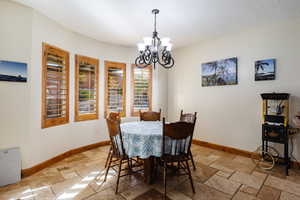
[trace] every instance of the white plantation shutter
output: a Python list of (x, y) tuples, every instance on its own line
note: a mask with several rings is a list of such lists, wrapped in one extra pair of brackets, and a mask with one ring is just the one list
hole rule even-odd
[(134, 116), (138, 115), (139, 110), (143, 111), (147, 111), (152, 110), (152, 66), (148, 66), (144, 68), (140, 68), (134, 65), (132, 65), (132, 96), (133, 100), (132, 105), (132, 115)]

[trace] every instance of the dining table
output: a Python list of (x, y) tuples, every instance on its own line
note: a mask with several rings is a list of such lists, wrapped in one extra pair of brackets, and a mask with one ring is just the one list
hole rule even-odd
[(144, 160), (144, 178), (145, 182), (149, 184), (153, 182), (153, 173), (154, 167), (155, 157), (161, 157), (162, 151), (163, 125), (161, 121), (136, 121), (134, 122), (125, 122), (120, 125), (121, 129), (124, 149), (129, 158), (137, 157)]

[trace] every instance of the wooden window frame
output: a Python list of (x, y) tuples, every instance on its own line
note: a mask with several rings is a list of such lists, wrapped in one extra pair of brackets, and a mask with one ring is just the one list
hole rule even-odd
[[(75, 122), (91, 120), (97, 120), (99, 117), (99, 60), (97, 59), (85, 56), (79, 55), (76, 54), (75, 57)], [(81, 61), (83, 61), (95, 65), (95, 80), (96, 84), (95, 88), (96, 92), (96, 113), (94, 114), (79, 114), (79, 69), (79, 65)]]
[[(135, 81), (134, 69), (138, 67), (134, 64), (132, 64), (131, 67), (131, 116), (135, 116), (133, 117), (139, 116), (139, 111), (134, 112), (134, 104), (135, 88), (134, 79)], [(152, 111), (152, 90), (153, 76), (152, 65), (150, 65), (144, 68), (150, 70), (150, 76), (148, 92), (149, 96), (149, 107), (148, 111)]]
[(107, 118), (108, 112), (108, 69), (110, 68), (114, 68), (123, 70), (123, 78), (124, 76), (122, 83), (123, 91), (123, 95), (122, 99), (123, 103), (122, 108), (123, 106), (123, 112), (120, 113), (121, 118), (122, 117), (126, 117), (126, 63), (113, 62), (109, 61), (105, 61), (105, 103), (104, 114), (104, 118)]
[[(46, 128), (65, 124), (69, 123), (69, 71), (69, 52), (54, 46), (44, 43), (43, 44), (42, 65), (42, 110), (41, 108), (42, 114), (42, 122), (41, 124), (42, 128)], [(66, 113), (65, 117), (47, 119), (46, 116), (47, 108), (46, 110), (47, 103), (46, 105), (47, 87), (47, 73), (48, 75), (47, 66), (47, 52), (52, 52), (60, 55), (64, 57), (65, 57), (65, 72), (66, 80), (65, 78), (66, 84), (66, 93), (67, 91), (66, 98)]]

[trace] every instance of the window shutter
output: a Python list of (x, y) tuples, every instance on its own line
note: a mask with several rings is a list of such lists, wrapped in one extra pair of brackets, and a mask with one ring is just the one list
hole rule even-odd
[(64, 124), (69, 122), (69, 53), (63, 50), (53, 46), (47, 44), (43, 44), (43, 62), (42, 101), (42, 128), (45, 128), (58, 125)]
[(99, 85), (98, 76), (98, 72), (99, 61), (96, 59), (78, 55), (75, 56), (76, 61), (75, 74), (75, 121), (80, 121), (98, 119), (98, 91)]
[(138, 116), (139, 110), (144, 111), (148, 111), (152, 110), (152, 66), (148, 66), (144, 68), (140, 68), (135, 65), (132, 65), (132, 85), (131, 83), (132, 91), (132, 103), (131, 108), (132, 116)]
[(119, 112), (123, 118), (126, 114), (126, 64), (124, 63), (119, 63), (106, 61), (105, 63), (106, 73), (106, 85), (105, 106), (105, 117), (111, 112)]

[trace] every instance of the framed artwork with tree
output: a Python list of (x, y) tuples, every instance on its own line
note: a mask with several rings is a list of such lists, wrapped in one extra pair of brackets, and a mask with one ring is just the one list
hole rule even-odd
[(215, 61), (202, 64), (202, 87), (213, 86), (234, 85), (238, 84), (237, 67), (237, 59), (238, 58), (235, 57), (231, 58)]
[(264, 60), (260, 60), (255, 62), (255, 81), (276, 80), (275, 79), (276, 73), (276, 60), (274, 59), (268, 59)]

